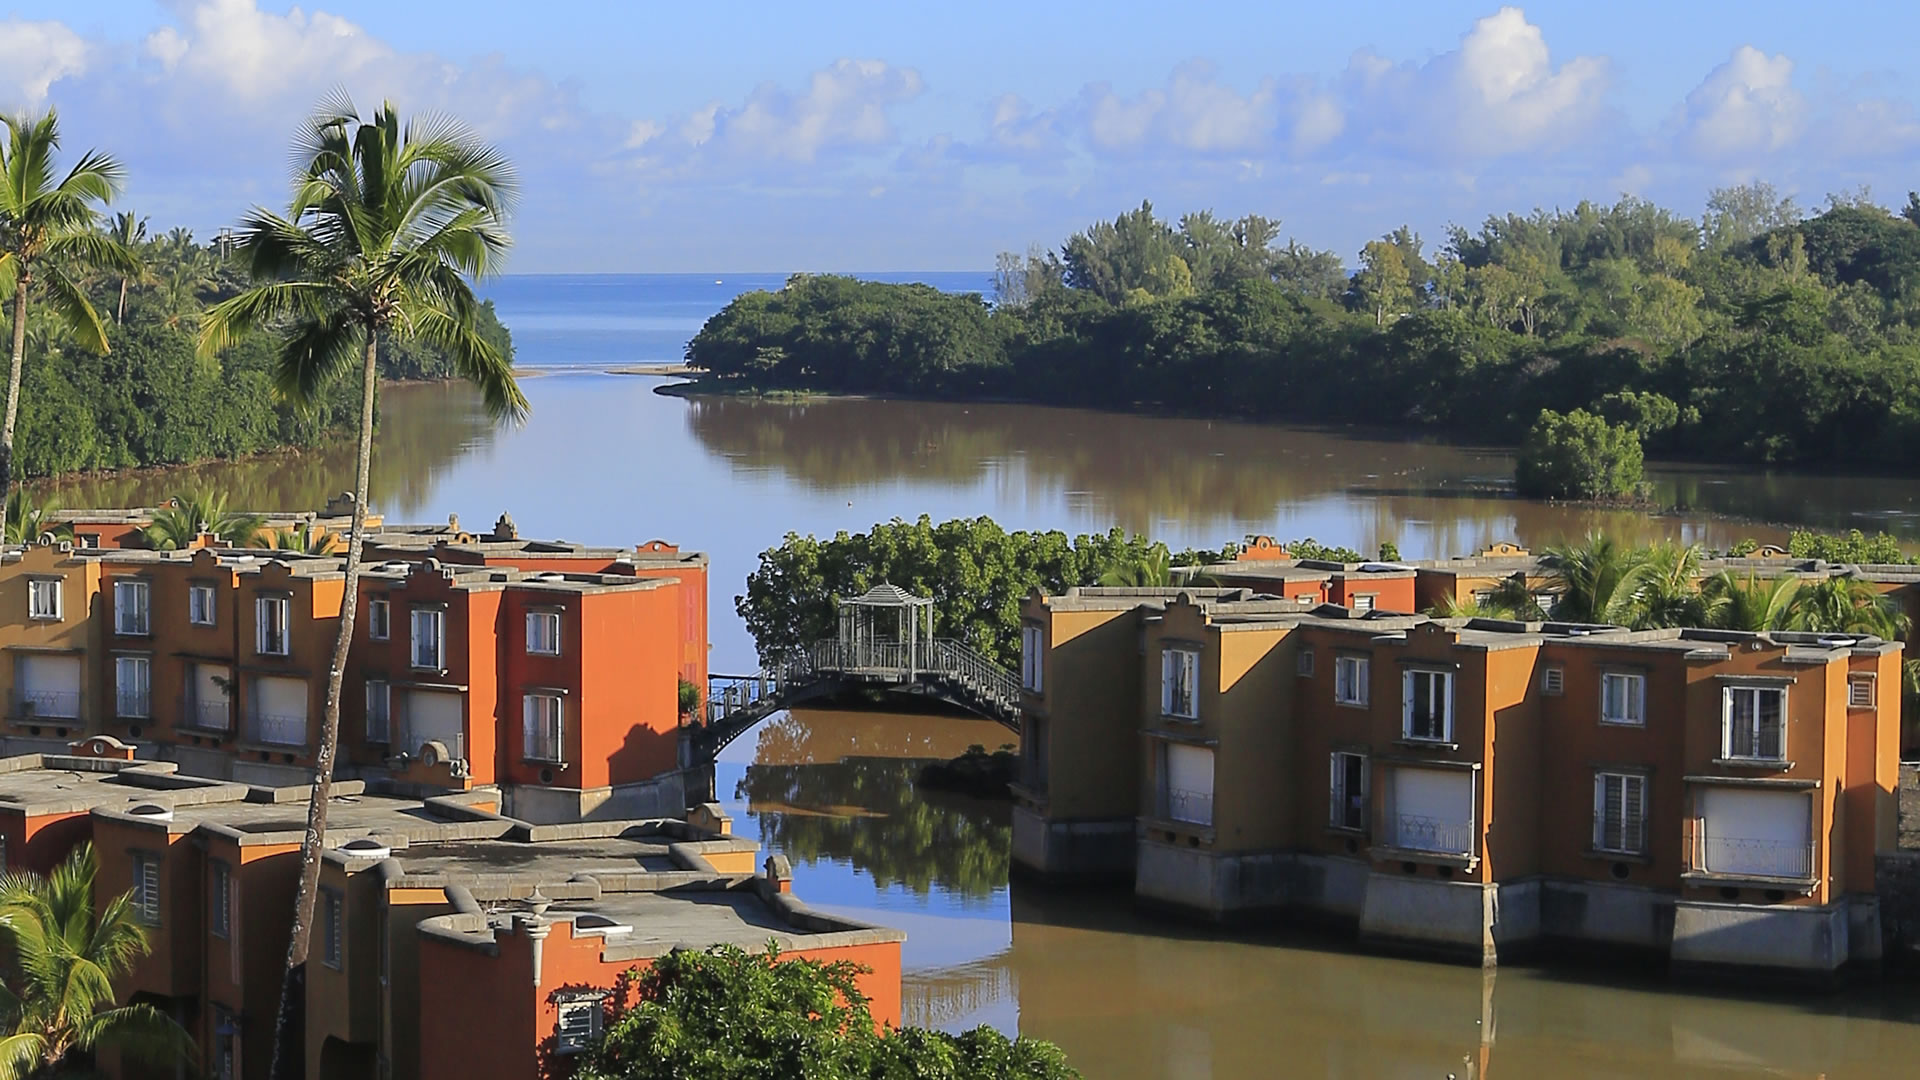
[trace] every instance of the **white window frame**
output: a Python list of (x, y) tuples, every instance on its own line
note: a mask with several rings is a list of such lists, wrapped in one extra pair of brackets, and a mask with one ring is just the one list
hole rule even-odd
[[(1346, 831), (1365, 832), (1370, 818), (1370, 774), (1368, 754), (1354, 751), (1334, 751), (1330, 754), (1329, 791), (1329, 827)], [(1346, 775), (1348, 762), (1353, 759), (1359, 760), (1359, 792), (1347, 791)], [(1348, 822), (1348, 812), (1358, 810), (1358, 823)]]
[(1022, 688), (1037, 695), (1044, 691), (1044, 628), (1037, 624), (1023, 624), (1021, 633), (1022, 647)]
[(151, 629), (150, 583), (141, 579), (121, 578), (114, 581), (114, 633), (124, 636), (150, 636)]
[(1847, 707), (1851, 709), (1869, 709), (1877, 707), (1877, 677), (1870, 673), (1853, 673), (1848, 676), (1847, 687)]
[[(1455, 688), (1455, 672), (1432, 668), (1410, 667), (1403, 671), (1403, 715), (1402, 736), (1408, 741), (1449, 744), (1456, 741)], [(1416, 733), (1414, 726), (1414, 708), (1416, 679), (1429, 679), (1429, 698), (1439, 705), (1440, 731), (1438, 735)]]
[(391, 684), (383, 679), (368, 679), (365, 684), (366, 740), (371, 743), (385, 744), (391, 742)]
[[(1728, 760), (1771, 762), (1784, 762), (1786, 758), (1788, 719), (1787, 703), (1788, 697), (1787, 687), (1770, 685), (1736, 684), (1723, 687), (1722, 758)], [(1748, 734), (1751, 747), (1757, 751), (1760, 747), (1762, 732), (1758, 694), (1778, 694), (1779, 703), (1778, 726), (1778, 754), (1770, 756), (1757, 753), (1736, 754), (1734, 704), (1737, 695), (1753, 695), (1752, 729)]]
[[(563, 1056), (586, 1052), (602, 1035), (604, 995), (579, 994), (556, 1002), (555, 1052)], [(568, 1033), (568, 1021), (570, 1016), (585, 1018), (585, 1032)]]
[[(415, 608), (410, 613), (410, 631), (409, 650), (410, 664), (415, 670), (445, 671), (446, 611), (439, 608)], [(424, 643), (431, 644), (432, 653), (431, 657), (426, 656), (421, 648)], [(422, 633), (423, 625), (431, 630), (424, 642)]]
[(565, 764), (565, 709), (563, 696), (551, 693), (530, 692), (523, 695), (523, 758), (529, 761), (553, 764)]
[(134, 851), (131, 856), (133, 887), (131, 891), (131, 905), (137, 920), (143, 925), (152, 928), (160, 927), (162, 923), (161, 892), (162, 886), (161, 861), (157, 854), (145, 851)]
[[(528, 610), (525, 619), (525, 648), (528, 655), (559, 656), (562, 651), (562, 623), (561, 612), (554, 610)], [(536, 627), (550, 627), (550, 633), (537, 632)]]
[(189, 583), (189, 624), (196, 626), (215, 626), (217, 619), (215, 586), (207, 583)]
[[(1162, 715), (1190, 721), (1199, 720), (1199, 687), (1200, 652), (1192, 647), (1168, 646), (1162, 649), (1162, 679), (1161, 693)], [(1183, 688), (1185, 692), (1183, 701), (1180, 692)]]
[(222, 860), (210, 860), (210, 896), (209, 933), (215, 938), (228, 939), (231, 933), (232, 893), (232, 878), (230, 865)]
[(322, 960), (326, 967), (337, 971), (344, 969), (344, 900), (340, 890), (323, 885), (319, 890), (319, 917), (322, 933)]
[(64, 580), (57, 577), (30, 577), (28, 581), (29, 605), (29, 619), (39, 621), (64, 621)]
[(1336, 704), (1365, 708), (1370, 702), (1370, 657), (1356, 654), (1335, 654), (1334, 700)]
[[(1603, 671), (1600, 680), (1600, 723), (1612, 726), (1646, 727), (1646, 699), (1647, 681), (1644, 673), (1623, 671)], [(1610, 713), (1610, 691), (1617, 686), (1624, 687), (1622, 700), (1623, 712), (1616, 714)]]
[[(1594, 776), (1593, 850), (1602, 853), (1639, 856), (1646, 853), (1647, 813), (1647, 778), (1644, 774), (1614, 771), (1598, 771)], [(1619, 826), (1617, 842), (1609, 844), (1607, 814), (1617, 810)], [(1632, 823), (1637, 827), (1629, 829), (1629, 808), (1638, 818)], [(1609, 787), (1617, 782), (1618, 792), (1608, 791)]]
[[(260, 595), (255, 597), (256, 655), (285, 657), (290, 655), (290, 640), (291, 598), (283, 595)], [(275, 620), (277, 615), (279, 633), (277, 643), (270, 632)]]
[[(115, 716), (136, 719), (149, 719), (152, 713), (151, 690), (152, 663), (149, 657), (142, 655), (116, 655), (114, 661)], [(133, 678), (129, 679), (129, 673), (138, 673)], [(129, 689), (129, 682), (136, 684)]]
[(391, 601), (384, 599), (370, 599), (368, 613), (368, 629), (369, 641), (386, 641), (390, 639), (391, 627)]

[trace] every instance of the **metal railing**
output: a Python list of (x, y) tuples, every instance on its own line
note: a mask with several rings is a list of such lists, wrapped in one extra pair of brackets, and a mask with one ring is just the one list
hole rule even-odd
[(232, 718), (231, 703), (223, 697), (216, 701), (202, 701), (186, 696), (181, 702), (181, 723), (183, 727), (205, 731), (225, 733), (231, 730)]
[(1161, 815), (1168, 820), (1211, 827), (1213, 821), (1213, 795), (1209, 792), (1202, 792), (1171, 788), (1165, 788), (1161, 794)]
[(151, 714), (151, 694), (146, 691), (117, 691), (115, 695), (116, 716), (130, 718), (148, 718)]
[(437, 741), (447, 748), (449, 758), (453, 760), (464, 760), (466, 756), (465, 750), (464, 733), (456, 733), (434, 737), (423, 735), (416, 737), (405, 724), (390, 724), (390, 747), (396, 752), (417, 756), (425, 742)]
[(305, 746), (308, 739), (308, 725), (306, 716), (263, 713), (256, 713), (249, 716), (247, 724), (247, 739), (252, 742), (275, 745), (292, 746)]
[(1430, 852), (1467, 857), (1473, 854), (1473, 828), (1470, 822), (1448, 821), (1421, 815), (1397, 814), (1393, 820), (1393, 832), (1386, 845), (1408, 850)]
[(80, 691), (28, 691), (14, 690), (11, 695), (10, 704), (11, 715), (23, 719), (41, 718), (58, 719), (76, 719), (81, 715), (82, 697)]
[(1702, 873), (1732, 876), (1804, 880), (1812, 878), (1814, 863), (1814, 844), (1810, 841), (1788, 841), (1707, 835), (1696, 831), (1691, 869)]

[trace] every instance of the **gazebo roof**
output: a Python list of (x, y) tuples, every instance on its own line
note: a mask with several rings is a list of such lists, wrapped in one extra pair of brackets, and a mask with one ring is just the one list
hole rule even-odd
[(897, 586), (887, 583), (871, 587), (867, 592), (856, 598), (844, 600), (843, 604), (850, 606), (883, 607), (914, 607), (931, 605), (933, 601), (929, 598), (918, 597)]

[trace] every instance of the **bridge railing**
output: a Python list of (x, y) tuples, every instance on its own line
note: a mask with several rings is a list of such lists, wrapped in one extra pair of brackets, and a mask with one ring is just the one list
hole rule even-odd
[(911, 644), (894, 641), (846, 641), (825, 638), (747, 677), (715, 674), (710, 678), (705, 713), (708, 726), (723, 726), (731, 717), (742, 723), (760, 718), (786, 694), (828, 675), (843, 675), (903, 684), (925, 677), (945, 680), (1007, 716), (1018, 714), (1020, 689), (1017, 676), (955, 638), (926, 640)]
[(932, 663), (928, 664), (929, 669), (954, 679), (999, 707), (1015, 712), (1019, 706), (1020, 687), (1016, 676), (961, 641), (950, 639), (937, 639), (930, 643)]

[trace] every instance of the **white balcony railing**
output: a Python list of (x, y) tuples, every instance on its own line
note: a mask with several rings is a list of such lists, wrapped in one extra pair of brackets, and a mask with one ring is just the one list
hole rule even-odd
[(145, 718), (151, 716), (151, 700), (149, 692), (123, 690), (116, 692), (116, 716), (128, 718)]
[(77, 691), (16, 691), (12, 695), (12, 714), (21, 719), (45, 718), (58, 719), (76, 719), (81, 713), (81, 694)]
[(1393, 817), (1393, 831), (1387, 846), (1408, 850), (1471, 857), (1473, 853), (1473, 828), (1471, 822), (1449, 821), (1422, 815), (1398, 814)]
[(1813, 876), (1814, 852), (1812, 841), (1786, 841), (1709, 835), (1703, 833), (1695, 835), (1692, 868), (1698, 872), (1736, 877), (1773, 878), (1788, 880), (1807, 880)]
[(223, 698), (216, 701), (198, 701), (190, 699), (183, 700), (181, 710), (181, 722), (183, 726), (198, 730), (224, 733), (230, 731), (232, 711), (230, 702)]
[(1213, 820), (1213, 793), (1169, 788), (1162, 791), (1162, 815), (1169, 820), (1211, 827)]
[(249, 717), (247, 735), (248, 740), (257, 743), (287, 746), (303, 746), (307, 743), (308, 731), (307, 716), (257, 713)]

